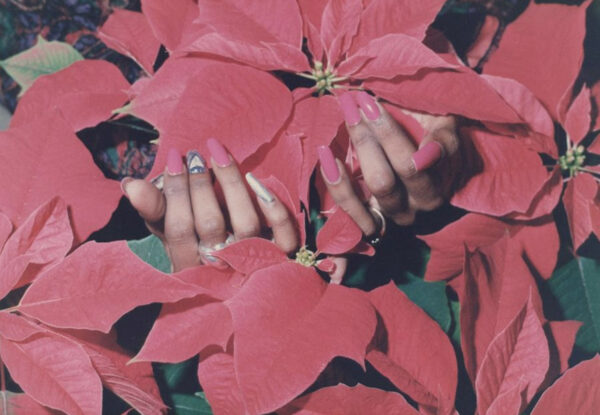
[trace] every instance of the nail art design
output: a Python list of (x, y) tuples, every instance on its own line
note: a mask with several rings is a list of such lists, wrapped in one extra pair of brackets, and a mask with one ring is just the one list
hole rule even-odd
[(361, 121), (361, 117), (358, 106), (351, 94), (346, 92), (338, 96), (338, 101), (342, 110), (346, 123), (350, 126), (355, 126)]
[(207, 146), (212, 158), (216, 163), (220, 167), (228, 167), (231, 163), (231, 159), (227, 151), (224, 147), (217, 139), (213, 138), (209, 138), (207, 141)]
[(443, 155), (442, 146), (437, 142), (433, 141), (428, 143), (413, 154), (412, 158), (417, 172), (424, 170), (430, 167), (436, 163)]
[(160, 190), (162, 190), (164, 185), (164, 176), (161, 172), (161, 174), (152, 179), (151, 182), (154, 186)]
[(331, 184), (335, 184), (339, 181), (341, 177), (336, 160), (330, 148), (326, 146), (320, 146), (318, 149), (318, 153), (322, 170), (326, 180)]
[(171, 175), (178, 175), (183, 173), (183, 164), (181, 155), (178, 150), (174, 148), (170, 148), (167, 155), (167, 172)]
[(207, 172), (206, 166), (206, 162), (202, 156), (196, 151), (192, 150), (187, 153), (187, 160), (188, 172), (191, 174), (201, 174)]
[(267, 203), (271, 203), (275, 200), (273, 196), (269, 190), (257, 179), (250, 173), (246, 173), (245, 178), (251, 188), (254, 192), (263, 202)]
[(363, 91), (359, 91), (356, 96), (356, 99), (361, 109), (367, 118), (372, 121), (379, 119), (381, 114), (376, 102), (374, 98), (370, 95)]

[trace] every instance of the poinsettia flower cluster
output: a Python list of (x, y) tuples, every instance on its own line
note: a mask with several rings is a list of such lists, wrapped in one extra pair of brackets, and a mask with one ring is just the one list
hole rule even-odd
[[(589, 0), (578, 6), (532, 3), (508, 29), (480, 75), (464, 65), (443, 35), (429, 27), (445, 2), (401, 0), (256, 1), (242, 0), (142, 0), (142, 13), (115, 11), (99, 33), (106, 44), (137, 62), (146, 75), (130, 86), (113, 64), (85, 60), (37, 80), (22, 97), (8, 132), (1, 133), (0, 182), (12, 197), (0, 200), (0, 297), (18, 296), (18, 303), (0, 311), (0, 351), (2, 362), (25, 393), (4, 395), (15, 413), (49, 412), (45, 407), (73, 414), (102, 412), (102, 386), (112, 390), (141, 414), (160, 413), (164, 408), (148, 362), (176, 363), (200, 355), (196, 374), (214, 413), (358, 413), (455, 414), (459, 368), (462, 363), (475, 392), (478, 414), (519, 414), (562, 374), (541, 398), (533, 413), (560, 413), (562, 392), (571, 395), (578, 382), (589, 381), (589, 391), (598, 386), (597, 358), (567, 369), (580, 321), (547, 321), (536, 280), (551, 278), (561, 243), (552, 213), (563, 198), (575, 252), (593, 233), (600, 236), (599, 168), (589, 163), (600, 150), (592, 130), (598, 128), (598, 89), (576, 83), (583, 55), (584, 19)], [(369, 292), (329, 282), (316, 269), (330, 273), (334, 265), (325, 255), (374, 254), (357, 226), (321, 192), (321, 206), (310, 206), (308, 197), (319, 145), (331, 145), (360, 181), (360, 172), (347, 137), (335, 94), (359, 89), (371, 91), (418, 143), (425, 133), (406, 111), (459, 116), (467, 120), (459, 135), (477, 151), (472, 175), (449, 201), (470, 213), (436, 233), (422, 237), (432, 251), (424, 279), (448, 282), (459, 301), (460, 340), (456, 353), (448, 336), (435, 321), (391, 282)], [(167, 275), (143, 263), (122, 241), (101, 244), (89, 242), (69, 252), (107, 222), (121, 197), (117, 183), (104, 177), (75, 133), (105, 120), (131, 114), (151, 123), (160, 133), (157, 158), (149, 178), (162, 172), (168, 148), (206, 152), (205, 140), (216, 135), (245, 171), (252, 171), (281, 199), (298, 223), (302, 244), (306, 243), (305, 216), (308, 208), (328, 210), (326, 223), (315, 238), (316, 252), (304, 248), (292, 260), (266, 239), (241, 240), (215, 253), (230, 268), (199, 267)], [(116, 321), (137, 306), (163, 302), (162, 309), (142, 347), (132, 360), (115, 342), (113, 327)], [(385, 391), (366, 384), (343, 385), (329, 365), (335, 357), (344, 357), (390, 381)], [(291, 90), (280, 80), (287, 75), (309, 80), (314, 86)], [(161, 44), (170, 54), (158, 70), (154, 65)], [(562, 126), (566, 146), (557, 146), (554, 122)], [(590, 402), (576, 402), (583, 414)], [(484, 33), (477, 43), (489, 42)]]

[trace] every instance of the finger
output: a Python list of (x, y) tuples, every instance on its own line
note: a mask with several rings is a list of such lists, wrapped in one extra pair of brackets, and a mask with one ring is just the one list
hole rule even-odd
[(212, 160), (213, 171), (222, 188), (230, 218), (231, 224), (236, 240), (257, 236), (260, 234), (260, 225), (259, 218), (256, 212), (253, 204), (237, 166), (226, 150), (218, 140), (211, 138), (207, 141), (207, 146), (211, 154)]
[(331, 283), (336, 284), (341, 284), (346, 271), (348, 263), (348, 259), (344, 257), (337, 257), (331, 256), (327, 257), (335, 264), (335, 269), (330, 275), (330, 279)]
[(147, 224), (148, 228), (155, 234), (163, 239), (163, 233), (164, 217), (166, 209), (166, 202), (162, 192), (149, 182), (144, 180), (128, 178), (121, 180), (121, 187), (123, 192), (128, 198), (130, 202)]
[(365, 182), (369, 190), (378, 201), (383, 210), (390, 216), (406, 209), (406, 200), (402, 185), (397, 180), (396, 176), (389, 163), (384, 150), (379, 143), (374, 132), (361, 117), (358, 105), (350, 93), (346, 93), (339, 96), (339, 101), (346, 120), (349, 135), (358, 157)]
[(203, 158), (197, 151), (193, 150), (188, 152), (186, 158), (187, 162), (190, 198), (194, 220), (194, 227), (202, 246), (211, 247), (221, 243), (225, 242), (227, 235), (225, 221), (213, 187), (211, 175)]
[(335, 158), (329, 147), (321, 146), (318, 150), (321, 168), (321, 172), (328, 190), (336, 204), (352, 217), (355, 222), (367, 236), (375, 234), (377, 230), (377, 226), (374, 219), (371, 214), (355, 193), (350, 180), (342, 163)]
[(175, 149), (170, 149), (167, 156), (167, 170), (164, 176), (164, 185), (163, 190), (166, 200), (165, 227), (165, 237), (169, 250), (174, 271), (178, 271), (185, 268), (194, 266), (199, 264), (198, 241), (194, 227), (194, 221), (189, 193), (188, 176), (183, 164), (181, 154)]
[(298, 247), (299, 242), (296, 229), (287, 209), (263, 184), (250, 173), (247, 173), (245, 177), (251, 189), (254, 191), (258, 198), (259, 205), (268, 223), (272, 230), (275, 244), (288, 254), (295, 252)]
[[(367, 120), (367, 124), (383, 149), (394, 171), (402, 181), (409, 196), (409, 204), (411, 208), (430, 210), (440, 205), (442, 200), (430, 177), (424, 171), (428, 166), (426, 162), (433, 164), (441, 157), (440, 147), (436, 144), (416, 150), (415, 146), (397, 122), (377, 103), (373, 97), (362, 91), (357, 96), (357, 101)], [(437, 160), (435, 152), (436, 148), (438, 151)]]

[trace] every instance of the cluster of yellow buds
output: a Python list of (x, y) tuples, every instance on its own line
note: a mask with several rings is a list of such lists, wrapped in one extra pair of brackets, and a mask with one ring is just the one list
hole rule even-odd
[(559, 164), (562, 170), (569, 171), (569, 177), (575, 176), (580, 169), (584, 166), (585, 158), (585, 148), (581, 145), (567, 149), (565, 155), (560, 156), (559, 160)]

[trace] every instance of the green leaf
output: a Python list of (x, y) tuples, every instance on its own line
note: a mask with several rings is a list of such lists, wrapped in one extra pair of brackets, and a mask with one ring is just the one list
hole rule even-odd
[(163, 272), (167, 273), (171, 272), (171, 263), (164, 249), (162, 242), (155, 235), (151, 235), (141, 240), (134, 240), (128, 241), (128, 245), (131, 250), (146, 263)]
[(25, 92), (39, 76), (55, 73), (84, 58), (77, 50), (67, 43), (55, 41), (48, 42), (39, 35), (37, 44), (33, 47), (0, 62), (0, 66), (22, 87), (21, 94)]
[(173, 402), (172, 413), (176, 415), (212, 415), (212, 411), (210, 406), (204, 397), (197, 395), (173, 394), (172, 397)]
[(420, 307), (432, 318), (437, 322), (446, 333), (449, 330), (452, 322), (448, 298), (446, 294), (446, 284), (443, 282), (427, 282), (407, 271), (404, 275), (403, 282), (396, 285), (409, 297), (409, 299)]
[(451, 339), (456, 346), (460, 347), (461, 341), (460, 318), (460, 302), (452, 300), (454, 301), (450, 301), (450, 310), (452, 318), (452, 323), (449, 334)]
[(196, 376), (196, 369), (198, 361), (195, 357), (182, 362), (174, 364), (157, 364), (160, 375), (167, 387), (169, 391), (173, 391), (177, 390), (181, 392), (180, 388), (184, 382), (188, 381), (187, 376), (191, 377)]
[(583, 322), (583, 326), (579, 330), (576, 338), (575, 347), (589, 355), (600, 352), (600, 263), (588, 258), (580, 257), (574, 259), (555, 271), (548, 283), (550, 290), (558, 302), (563, 313), (564, 319), (577, 320)]

